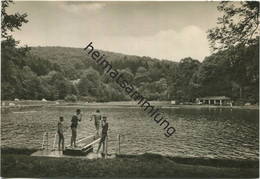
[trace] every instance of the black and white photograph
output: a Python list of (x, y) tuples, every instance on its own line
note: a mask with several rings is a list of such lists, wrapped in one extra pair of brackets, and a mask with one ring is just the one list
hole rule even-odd
[(259, 1), (108, 1), (18, 0), (1, 0), (1, 167), (0, 178), (69, 178), (73, 177), (94, 178), (259, 178), (259, 13)]

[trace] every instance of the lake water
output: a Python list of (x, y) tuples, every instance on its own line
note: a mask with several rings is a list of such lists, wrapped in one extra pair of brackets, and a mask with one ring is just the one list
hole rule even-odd
[[(108, 150), (110, 154), (118, 151), (117, 133), (122, 135), (121, 146), (121, 153), (126, 154), (156, 153), (165, 155), (189, 157), (199, 157), (225, 159), (258, 159), (259, 141), (259, 110), (234, 109), (208, 108), (193, 109), (181, 108), (165, 108), (161, 109), (169, 119), (171, 125), (175, 127), (176, 133), (168, 138), (164, 136), (164, 130), (157, 124), (144, 112), (139, 108), (116, 107), (106, 108), (99, 107), (102, 113), (107, 114), (109, 125), (109, 141)], [(45, 107), (37, 111), (32, 111), (2, 114), (1, 123), (1, 132), (2, 146), (13, 147), (40, 148), (43, 132), (48, 131), (55, 133), (59, 116), (64, 116), (65, 120), (65, 125), (68, 128), (65, 134), (65, 141), (68, 145), (70, 141), (70, 121), (76, 107), (55, 107), (49, 108)], [(78, 132), (79, 138), (94, 134), (94, 128), (93, 121), (90, 121), (90, 115), (97, 109), (94, 107), (81, 108), (84, 114), (83, 119), (79, 126)]]

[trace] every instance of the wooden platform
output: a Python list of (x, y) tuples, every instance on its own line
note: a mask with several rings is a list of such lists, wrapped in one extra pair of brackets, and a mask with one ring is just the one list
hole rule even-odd
[[(100, 140), (99, 136), (98, 138), (93, 135), (81, 139), (76, 142), (77, 147), (74, 147), (66, 146), (64, 151), (61, 151), (55, 150), (56, 148), (52, 149), (54, 150), (42, 149), (30, 155), (32, 156), (51, 157), (62, 158), (78, 158), (93, 159), (104, 158), (104, 156), (104, 154), (102, 157), (101, 153), (97, 154), (96, 155), (97, 148)], [(114, 155), (107, 155), (105, 158), (113, 158), (116, 156)]]
[(84, 146), (82, 147), (70, 148), (72, 147), (66, 147), (64, 151), (63, 150), (63, 155), (78, 156), (85, 156), (94, 151), (93, 146), (91, 145), (89, 145), (85, 147)]
[[(102, 158), (102, 156), (99, 152), (99, 154), (97, 154), (93, 152), (88, 153), (86, 156), (78, 156), (64, 155), (62, 151), (50, 151), (45, 150), (41, 151), (38, 151), (32, 154), (31, 155), (31, 156), (46, 157), (63, 158), (72, 158), (89, 159), (97, 159)], [(109, 155), (105, 158), (115, 158), (115, 154), (111, 154), (113, 155)]]

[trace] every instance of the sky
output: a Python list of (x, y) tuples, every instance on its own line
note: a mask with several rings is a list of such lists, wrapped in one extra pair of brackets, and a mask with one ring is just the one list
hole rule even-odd
[(18, 30), (13, 33), (15, 39), (21, 41), (21, 45), (36, 46), (60, 46), (84, 48), (89, 42), (93, 42), (94, 48), (132, 55), (147, 56), (154, 58), (171, 60), (172, 61), (180, 61), (182, 58), (189, 57), (202, 61), (204, 57), (210, 55), (209, 43), (207, 39), (207, 29), (215, 27), (217, 18), (220, 14), (217, 10), (217, 2), (208, 1), (202, 2), (117, 2), (84, 2), (62, 1), (17, 1), (9, 7), (8, 12), (11, 13), (17, 12), (22, 13), (27, 12), (29, 22), (23, 25), (20, 31)]

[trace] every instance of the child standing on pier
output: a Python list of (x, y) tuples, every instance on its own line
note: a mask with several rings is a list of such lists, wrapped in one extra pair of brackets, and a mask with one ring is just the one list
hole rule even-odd
[(82, 117), (81, 110), (79, 109), (77, 109), (76, 112), (77, 113), (72, 116), (71, 125), (72, 134), (71, 141), (71, 147), (77, 147), (76, 145), (77, 131), (77, 127), (79, 122), (81, 121)]
[(105, 116), (103, 116), (102, 127), (101, 137), (97, 152), (98, 153), (101, 147), (102, 144), (103, 146), (103, 152), (104, 152), (106, 145), (105, 147), (106, 143), (107, 137), (108, 128), (107, 117)]
[(97, 109), (95, 113), (91, 116), (91, 120), (90, 120), (91, 122), (94, 118), (94, 124), (96, 131), (96, 135), (99, 136), (99, 130), (101, 118), (101, 114), (99, 109)]
[(62, 116), (59, 118), (58, 127), (58, 132), (57, 130), (59, 138), (58, 149), (60, 152), (60, 146), (62, 143), (62, 152), (64, 149), (64, 137), (63, 133), (64, 131), (63, 122), (64, 120)]

